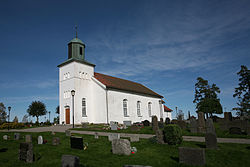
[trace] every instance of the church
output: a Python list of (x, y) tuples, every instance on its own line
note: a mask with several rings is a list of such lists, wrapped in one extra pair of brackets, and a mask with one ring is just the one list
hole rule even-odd
[(163, 97), (150, 89), (139, 83), (103, 74), (95, 72), (95, 65), (85, 60), (85, 45), (77, 36), (68, 43), (68, 59), (59, 65), (59, 88), (60, 124), (80, 124), (84, 122), (95, 123), (110, 123), (111, 120), (119, 123), (123, 123), (123, 121), (140, 122), (146, 120), (151, 121), (151, 116), (156, 115), (158, 119), (163, 118), (164, 121), (168, 116), (171, 120), (171, 110), (164, 105)]

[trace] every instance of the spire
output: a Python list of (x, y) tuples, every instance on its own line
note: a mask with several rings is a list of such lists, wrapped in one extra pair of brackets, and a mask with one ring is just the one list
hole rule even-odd
[(76, 39), (77, 37), (77, 24), (75, 27), (76, 35)]

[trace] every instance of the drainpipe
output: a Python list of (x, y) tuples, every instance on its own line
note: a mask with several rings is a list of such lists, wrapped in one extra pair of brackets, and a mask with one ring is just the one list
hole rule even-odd
[(109, 124), (108, 113), (108, 93), (107, 95), (108, 90), (106, 90), (106, 103), (107, 117), (107, 124)]

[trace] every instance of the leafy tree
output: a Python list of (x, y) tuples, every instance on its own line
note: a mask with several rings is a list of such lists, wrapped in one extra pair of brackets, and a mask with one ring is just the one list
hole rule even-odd
[(56, 114), (59, 114), (60, 113), (60, 109), (58, 105), (56, 108)]
[(16, 115), (13, 120), (14, 123), (18, 123), (18, 117)]
[(6, 108), (3, 103), (0, 103), (0, 124), (3, 124), (1, 123), (6, 122), (6, 119), (7, 115), (5, 111), (6, 111)]
[(241, 68), (241, 69), (237, 74), (239, 77), (239, 87), (235, 88), (235, 92), (233, 95), (233, 97), (237, 97), (238, 101), (237, 103), (238, 105), (239, 106), (232, 109), (238, 111), (237, 114), (237, 115), (241, 116), (246, 115), (250, 115), (250, 71), (246, 66), (242, 65)]
[(218, 98), (217, 93), (220, 93), (220, 91), (219, 87), (216, 86), (216, 84), (209, 85), (207, 80), (205, 80), (201, 77), (199, 77), (197, 78), (197, 82), (195, 85), (195, 97), (193, 101), (193, 103), (196, 103), (196, 106), (197, 112), (203, 112), (205, 113), (207, 118), (209, 113), (211, 117), (213, 113), (220, 114), (222, 113), (222, 107), (220, 103), (220, 99)]
[(47, 112), (45, 104), (39, 101), (33, 101), (27, 110), (27, 113), (32, 116), (37, 118), (37, 124), (39, 121), (39, 116), (46, 115)]

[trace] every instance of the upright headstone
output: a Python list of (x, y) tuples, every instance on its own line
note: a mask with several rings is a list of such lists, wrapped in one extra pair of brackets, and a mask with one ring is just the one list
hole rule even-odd
[(138, 142), (139, 140), (139, 136), (137, 134), (135, 135), (130, 136), (130, 142)]
[(33, 163), (33, 144), (31, 143), (20, 143), (19, 156), (19, 160), (20, 160), (31, 163), (32, 161)]
[(25, 141), (28, 142), (32, 142), (32, 135), (26, 135), (25, 137)]
[(20, 138), (20, 133), (14, 133), (14, 140), (19, 140)]
[(183, 147), (179, 147), (179, 163), (182, 163), (190, 165), (197, 165), (204, 166), (205, 164), (205, 151), (204, 149), (196, 148)]
[(208, 118), (206, 121), (206, 133), (214, 133), (215, 134), (216, 133), (215, 130), (213, 122), (213, 119), (212, 118)]
[(198, 124), (196, 119), (192, 118), (190, 120), (190, 126), (189, 124), (191, 133), (197, 133), (198, 131)]
[(160, 118), (160, 122), (164, 123), (164, 122), (163, 118)]
[(114, 139), (112, 142), (112, 150), (113, 154), (124, 155), (130, 155), (131, 153), (131, 149), (130, 142), (126, 139)]
[(61, 162), (62, 167), (80, 167), (80, 162), (79, 157), (71, 155), (62, 155)]
[(232, 121), (232, 113), (230, 112), (224, 112), (224, 120), (227, 121)]
[(229, 130), (230, 135), (231, 134), (235, 134), (240, 135), (242, 134), (241, 129), (242, 128), (236, 127), (231, 127)]
[(118, 126), (117, 128), (117, 124), (111, 124), (111, 130), (117, 130)]
[(165, 128), (164, 127), (164, 122), (160, 122), (162, 121), (158, 122), (158, 127), (161, 129)]
[(198, 132), (201, 133), (205, 133), (205, 122), (204, 113), (202, 112), (198, 112)]
[(53, 137), (52, 141), (52, 145), (59, 145), (60, 143), (60, 138), (58, 137)]
[(99, 138), (97, 131), (94, 135), (95, 140), (96, 139), (100, 139)]
[(52, 130), (51, 135), (55, 135), (55, 132), (53, 131)]
[(65, 130), (66, 137), (67, 136), (71, 136), (71, 131), (69, 130)]
[(158, 129), (156, 131), (156, 137), (157, 143), (162, 144), (164, 144), (164, 138), (163, 131)]
[(152, 128), (155, 133), (158, 128), (158, 121), (157, 116), (152, 116)]
[(205, 138), (206, 148), (213, 149), (217, 149), (217, 138), (215, 133), (206, 133)]
[(165, 124), (167, 125), (171, 123), (170, 118), (167, 117), (165, 120)]
[(82, 122), (81, 125), (82, 123), (82, 128), (88, 128), (89, 122)]
[(72, 136), (70, 138), (71, 148), (78, 149), (82, 150), (83, 148), (83, 138), (82, 137)]
[(8, 140), (8, 136), (6, 135), (4, 135), (3, 138), (3, 140)]
[(118, 133), (110, 133), (108, 136), (108, 140), (111, 141), (113, 141), (115, 139), (120, 139), (120, 134)]
[(42, 136), (38, 136), (38, 144), (43, 144), (43, 137)]
[(132, 125), (132, 121), (123, 121), (123, 124), (127, 126), (127, 127)]

